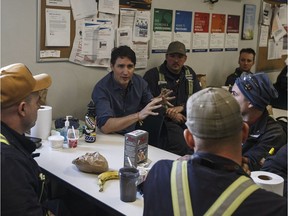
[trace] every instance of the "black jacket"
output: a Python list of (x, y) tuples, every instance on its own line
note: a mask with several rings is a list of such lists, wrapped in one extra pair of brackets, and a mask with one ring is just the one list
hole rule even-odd
[(270, 116), (266, 110), (262, 115), (253, 125), (249, 125), (249, 136), (245, 142), (242, 146), (242, 155), (249, 158), (249, 167), (251, 171), (256, 171), (260, 170), (261, 166), (259, 164), (262, 158), (265, 158), (272, 147), (275, 149), (275, 153), (284, 145), (285, 145), (287, 141), (285, 132), (283, 130), (281, 125)]
[[(167, 87), (165, 88), (173, 90), (173, 95), (170, 96), (175, 96), (174, 100), (168, 101), (171, 103), (175, 106), (183, 105), (185, 107), (189, 96), (189, 90), (188, 83), (187, 79), (185, 75), (185, 69), (183, 66), (179, 75), (174, 74), (169, 71), (166, 65), (166, 61), (164, 61), (164, 63), (159, 67), (159, 71), (157, 67), (155, 67), (146, 72), (144, 76), (143, 77), (147, 82), (149, 86), (151, 92), (154, 97), (158, 97), (161, 92), (161, 87), (158, 83), (159, 79), (159, 72), (163, 73), (166, 81), (167, 81)], [(199, 82), (193, 69), (188, 66), (184, 66), (189, 69), (191, 76), (192, 74), (193, 84), (193, 93), (197, 92), (197, 91), (201, 90), (201, 88)], [(185, 115), (186, 109), (184, 109), (184, 113)]]
[(44, 214), (41, 204), (42, 199), (40, 197), (44, 187), (44, 181), (40, 179), (41, 172), (37, 163), (33, 158), (31, 154), (36, 149), (35, 144), (26, 138), (25, 135), (20, 135), (1, 121), (1, 134), (5, 136), (9, 143), (9, 146), (1, 141), (1, 216), (9, 215), (38, 216)]
[[(236, 68), (234, 73), (230, 74), (227, 78), (225, 82), (225, 86), (231, 86), (231, 88), (234, 84), (237, 78), (239, 78), (243, 72), (244, 71), (241, 71), (239, 67), (237, 68)], [(252, 74), (252, 72), (247, 72), (250, 73)]]

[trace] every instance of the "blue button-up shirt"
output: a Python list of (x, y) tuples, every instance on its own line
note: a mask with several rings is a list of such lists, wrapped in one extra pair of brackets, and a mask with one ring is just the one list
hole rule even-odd
[[(99, 129), (106, 123), (109, 118), (123, 117), (137, 112), (144, 108), (151, 100), (153, 97), (149, 89), (146, 81), (139, 75), (133, 74), (132, 78), (127, 88), (125, 89), (118, 83), (117, 83), (113, 77), (113, 72), (111, 72), (104, 77), (96, 84), (92, 93), (92, 99), (95, 104), (97, 119), (97, 125)], [(135, 124), (134, 124), (123, 130), (117, 132), (122, 134), (133, 131), (135, 128)]]

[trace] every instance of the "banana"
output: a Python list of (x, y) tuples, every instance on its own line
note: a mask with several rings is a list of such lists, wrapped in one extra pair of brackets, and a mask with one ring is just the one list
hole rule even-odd
[(102, 192), (103, 190), (104, 185), (106, 181), (114, 179), (119, 179), (119, 172), (117, 171), (108, 171), (104, 172), (98, 175), (98, 182), (99, 188), (99, 192)]

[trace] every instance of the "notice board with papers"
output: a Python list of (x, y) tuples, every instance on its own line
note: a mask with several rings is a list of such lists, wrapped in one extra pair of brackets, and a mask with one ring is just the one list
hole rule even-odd
[[(273, 59), (269, 59), (269, 40), (274, 40), (271, 36), (273, 17), (274, 19), (273, 13), (272, 16), (271, 21), (269, 25), (268, 42), (267, 46), (260, 46), (259, 44), (258, 50), (256, 54), (258, 60), (258, 64), (256, 66), (256, 71), (261, 72), (259, 71), (265, 72), (282, 70), (286, 64), (285, 65), (285, 61), (287, 58), (287, 54), (281, 56), (281, 58)], [(281, 4), (285, 3), (283, 1), (271, 0), (264, 0), (265, 3), (267, 3), (271, 4), (273, 10), (276, 6), (280, 6), (280, 2)], [(284, 39), (283, 43), (286, 43), (287, 36), (287, 32)], [(259, 28), (261, 28), (261, 25), (259, 25)], [(261, 34), (262, 33), (258, 34), (261, 35)], [(287, 27), (286, 30), (287, 31)]]
[[(37, 23), (37, 52), (36, 56), (37, 58), (37, 62), (62, 61), (68, 61), (69, 59), (70, 53), (73, 46), (73, 41), (75, 34), (75, 22), (73, 18), (72, 11), (70, 6), (61, 6), (46, 5), (46, 0), (38, 0), (37, 3), (38, 12)], [(64, 18), (68, 18), (65, 23), (58, 22), (51, 19), (49, 24), (57, 30), (57, 25), (61, 26), (67, 25), (69, 29), (69, 33), (67, 29), (66, 35), (56, 31), (51, 30), (48, 32), (50, 26), (46, 26), (46, 14), (50, 12), (50, 16), (53, 17), (53, 11), (58, 11), (62, 13)], [(55, 34), (62, 34), (65, 41), (60, 44), (55, 43), (51, 40), (49, 36), (54, 36), (46, 34)], [(55, 14), (56, 19), (57, 14)]]

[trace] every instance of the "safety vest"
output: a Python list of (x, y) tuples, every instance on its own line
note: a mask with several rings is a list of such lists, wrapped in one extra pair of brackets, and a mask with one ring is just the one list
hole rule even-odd
[[(233, 182), (220, 196), (208, 210), (204, 215), (206, 216), (217, 215), (232, 215), (233, 213), (247, 197), (259, 188), (251, 179), (245, 176), (241, 176)], [(193, 212), (188, 179), (187, 161), (174, 161), (173, 164), (170, 178), (171, 182), (171, 186), (172, 200), (174, 216), (193, 216)]]
[[(191, 73), (190, 72), (188, 67), (184, 66), (185, 72), (185, 77), (188, 82), (188, 97), (192, 95), (193, 93), (193, 78)], [(166, 88), (167, 82), (165, 79), (164, 72), (163, 74), (160, 70), (160, 68), (158, 65), (157, 69), (159, 74), (159, 79), (158, 84), (162, 90), (162, 88)]]

